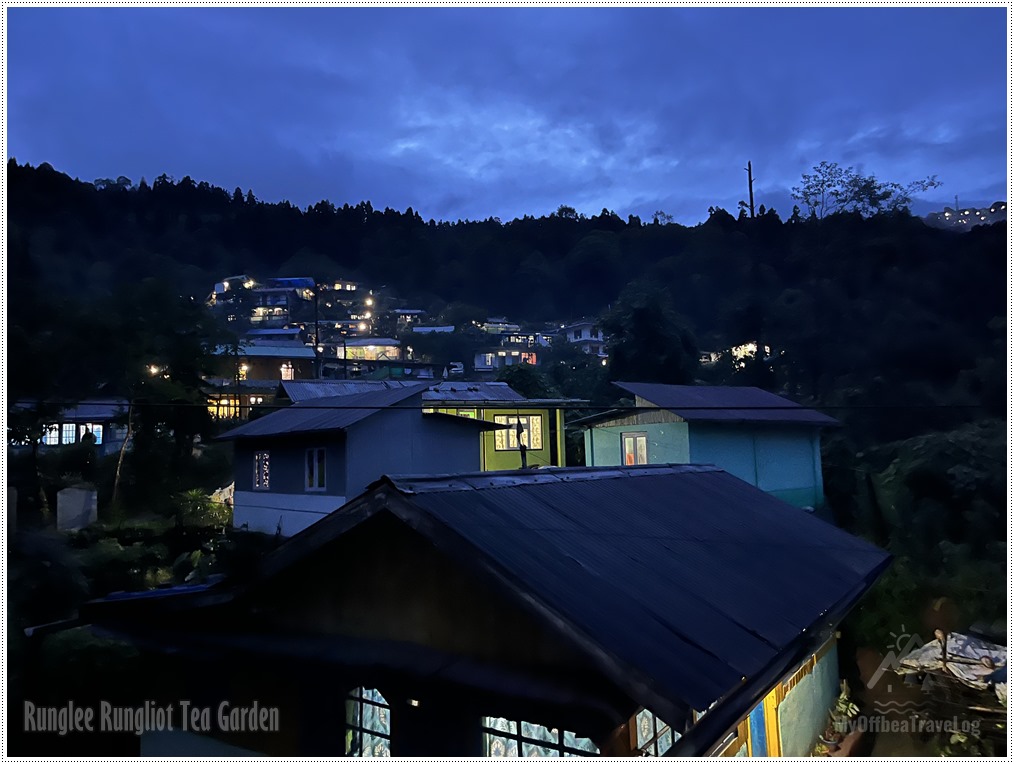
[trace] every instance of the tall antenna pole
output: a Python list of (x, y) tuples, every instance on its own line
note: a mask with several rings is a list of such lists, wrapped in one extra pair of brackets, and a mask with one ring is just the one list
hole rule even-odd
[(755, 217), (752, 168), (752, 162), (748, 161), (748, 165), (745, 169), (748, 174), (749, 198), (749, 209), (751, 218)]

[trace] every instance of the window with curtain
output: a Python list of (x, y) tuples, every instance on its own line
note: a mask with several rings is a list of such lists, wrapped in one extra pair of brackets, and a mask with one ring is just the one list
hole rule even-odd
[(254, 453), (254, 465), (253, 486), (254, 490), (269, 490), (270, 472), (270, 453), (267, 451), (259, 451)]
[(580, 737), (571, 732), (522, 721), (521, 722), (495, 717), (483, 717), (484, 755), (488, 757), (539, 757), (592, 756), (598, 754), (598, 749), (590, 739)]
[(648, 463), (647, 438), (645, 433), (622, 433), (622, 453), (624, 465), (639, 465)]
[(530, 450), (539, 450), (543, 449), (542, 424), (542, 415), (525, 415), (517, 416), (495, 415), (494, 420), (495, 424), (509, 425), (511, 429), (503, 430), (495, 430), (494, 439), (495, 450), (501, 451), (510, 450), (518, 450), (519, 444), (516, 425), (520, 419), (523, 430), (520, 441)]
[(360, 757), (391, 757), (390, 748), (391, 731), (390, 722), (390, 705), (378, 690), (360, 687), (352, 691), (346, 700), (346, 718), (345, 755)]
[(322, 491), (326, 489), (326, 452), (325, 447), (306, 449), (306, 458), (305, 487), (307, 491)]

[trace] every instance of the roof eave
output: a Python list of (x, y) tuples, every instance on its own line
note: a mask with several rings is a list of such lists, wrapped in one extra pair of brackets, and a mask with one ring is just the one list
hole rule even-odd
[(885, 558), (858, 584), (841, 598), (808, 628), (803, 630), (794, 642), (778, 653), (770, 663), (753, 677), (747, 678), (723, 699), (663, 754), (669, 756), (712, 756), (754, 706), (764, 698), (774, 684), (809, 656), (816, 652), (834, 633), (841, 621), (891, 564), (893, 557), (885, 552)]

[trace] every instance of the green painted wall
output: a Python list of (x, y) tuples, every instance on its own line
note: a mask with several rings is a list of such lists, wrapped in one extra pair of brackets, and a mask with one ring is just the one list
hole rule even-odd
[(690, 462), (690, 453), (687, 423), (653, 423), (609, 426), (590, 428), (584, 432), (586, 460), (586, 466), (614, 466), (622, 464), (622, 433), (646, 433), (648, 442), (648, 464), (684, 464)]
[[(542, 448), (537, 450), (529, 448), (527, 452), (528, 466), (552, 466), (552, 440), (554, 436), (552, 430), (556, 429), (556, 425), (553, 421), (556, 412), (543, 408), (522, 408), (500, 409), (489, 408), (480, 410), (479, 414), (484, 421), (494, 422), (496, 416), (541, 416)], [(495, 432), (484, 432), (482, 436), (482, 470), (487, 471), (513, 470), (521, 467), (519, 450), (495, 450)], [(559, 466), (563, 466), (561, 449), (561, 460)]]
[(839, 691), (839, 676), (837, 650), (835, 645), (819, 660), (811, 673), (804, 677), (791, 689), (778, 707), (778, 721), (783, 757), (801, 757), (808, 756), (820, 734), (829, 723), (828, 713)]

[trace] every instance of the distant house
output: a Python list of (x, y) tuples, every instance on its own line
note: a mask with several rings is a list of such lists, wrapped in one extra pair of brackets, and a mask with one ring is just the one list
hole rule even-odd
[(313, 299), (316, 287), (314, 279), (310, 277), (273, 278), (259, 282), (245, 275), (228, 277), (215, 284), (209, 303), (212, 307), (225, 313), (230, 321), (247, 319), (257, 327), (284, 327), (300, 307), (304, 307)]
[(480, 329), (485, 332), (491, 334), (502, 334), (516, 332), (520, 331), (520, 326), (516, 323), (510, 321), (505, 317), (489, 317), (487, 321), (480, 325)]
[[(51, 422), (44, 424), (43, 435), (40, 441), (41, 450), (87, 442), (92, 442), (101, 456), (118, 452), (126, 436), (126, 420), (129, 404), (125, 398), (92, 398), (62, 408), (53, 417)], [(33, 401), (18, 401), (16, 408), (25, 411), (36, 409), (37, 403)], [(28, 447), (28, 443), (11, 443), (14, 448)]]
[(556, 338), (577, 346), (585, 353), (603, 358), (607, 356), (606, 347), (606, 339), (600, 327), (594, 321), (580, 321), (560, 328), (556, 333)]
[[(566, 456), (562, 405), (575, 402), (569, 399), (529, 399), (515, 391), (503, 382), (444, 382), (428, 385), (422, 395), (424, 413), (450, 414), (486, 422), (499, 427), (482, 433), (481, 439), (480, 469), (489, 471), (517, 469), (521, 466), (520, 443), (526, 446), (526, 467), (565, 466)], [(283, 381), (278, 396), (279, 401), (306, 402), (325, 397), (360, 394), (364, 392), (412, 387), (415, 383), (395, 380), (372, 381), (360, 380)], [(522, 428), (519, 442), (517, 428), (519, 421)]]
[(418, 309), (395, 309), (389, 312), (396, 318), (396, 325), (399, 331), (405, 330), (410, 326), (417, 324), (428, 313), (424, 310)]
[(246, 418), (252, 406), (271, 402), (272, 393), (279, 380), (314, 379), (317, 356), (314, 349), (295, 339), (257, 338), (245, 339), (237, 348), (218, 346), (212, 351), (215, 358), (213, 372), (205, 381), (209, 408), (213, 416), (225, 419)]
[[(226, 738), (231, 745), (273, 756), (704, 756), (807, 756), (824, 727), (838, 692), (835, 634), (842, 619), (890, 564), (887, 553), (805, 513), (788, 511), (782, 502), (714, 467), (587, 468), (380, 478), (357, 498), (273, 551), (247, 576), (197, 587), (110, 597), (82, 607), (80, 619), (132, 640), (149, 653), (144, 691), (160, 705), (186, 696), (214, 709), (223, 700), (239, 710), (256, 704), (278, 710), (278, 734), (241, 731)], [(222, 741), (177, 729), (152, 748), (142, 735), (138, 753), (223, 754)]]
[(375, 361), (379, 360), (396, 361), (401, 359), (401, 344), (399, 340), (393, 338), (377, 337), (360, 337), (329, 345), (327, 354), (329, 357), (332, 346), (339, 361), (346, 359), (360, 361)]
[(607, 411), (573, 423), (584, 428), (585, 456), (588, 466), (681, 463), (713, 464), (797, 507), (821, 508), (824, 502), (820, 444), (820, 429), (839, 425), (835, 419), (755, 387), (689, 386), (617, 382), (617, 386), (635, 397), (636, 412)]
[(1005, 201), (997, 201), (988, 207), (955, 209), (950, 207), (945, 207), (943, 211), (928, 214), (925, 218), (928, 225), (939, 228), (946, 228), (961, 231), (968, 231), (979, 225), (987, 225), (1007, 219)]
[(498, 344), (486, 346), (475, 353), (473, 367), (478, 372), (497, 371), (509, 366), (524, 364), (538, 366), (541, 362), (541, 349), (549, 347), (550, 342), (547, 336), (540, 333), (528, 333), (514, 332), (500, 335), (500, 340)]
[(428, 325), (424, 326), (420, 325), (412, 325), (412, 333), (424, 334), (443, 333), (453, 333), (456, 328), (452, 325)]
[(424, 415), (422, 396), (426, 383), (343, 396), (313, 398), (296, 403), (238, 427), (219, 438), (234, 443), (234, 526), (264, 532), (292, 536), (333, 511), (385, 472), (402, 471), (445, 473), (480, 468), (480, 433), (499, 426), (484, 421), (445, 415)]

